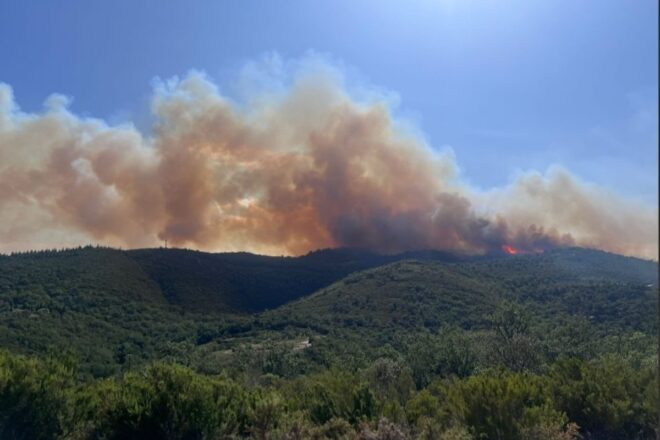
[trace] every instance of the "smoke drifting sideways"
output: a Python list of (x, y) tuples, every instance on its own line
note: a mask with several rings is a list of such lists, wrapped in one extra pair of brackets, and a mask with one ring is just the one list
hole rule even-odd
[(49, 98), (42, 113), (23, 113), (16, 104), (9, 86), (0, 83), (0, 251), (73, 246), (92, 242), (127, 248), (157, 246), (167, 241), (170, 245), (216, 251), (242, 250), (268, 254), (299, 254), (325, 247), (360, 247), (386, 253), (420, 249), (434, 249), (473, 254), (513, 249), (517, 252), (536, 252), (556, 246), (578, 245), (646, 258), (658, 258), (658, 209), (583, 182), (561, 168), (521, 175), (507, 186), (481, 192), (461, 182), (452, 152), (433, 150), (415, 130), (393, 116), (390, 100), (372, 90), (360, 99), (348, 92), (340, 68), (317, 62), (299, 65), (287, 84), (259, 87), (240, 102), (222, 95), (210, 79), (197, 72), (156, 85), (152, 100), (153, 128), (146, 134), (129, 124), (117, 125), (71, 113), (65, 98), (55, 95)]

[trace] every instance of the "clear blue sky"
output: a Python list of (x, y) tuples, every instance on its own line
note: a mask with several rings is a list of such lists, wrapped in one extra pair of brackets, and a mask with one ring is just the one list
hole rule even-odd
[(554, 163), (562, 164), (581, 177), (623, 193), (655, 201), (657, 196), (658, 1), (654, 0), (543, 1), (525, 0), (474, 1), (468, 0), (305, 0), (279, 1), (85, 0), (0, 0), (0, 81), (11, 85), (22, 110), (39, 111), (44, 99), (54, 91), (72, 96), (74, 112), (104, 118), (139, 117), (146, 112), (152, 78), (185, 74), (191, 68), (203, 70), (222, 84), (222, 79), (245, 62), (274, 50), (286, 58), (301, 57), (308, 49), (331, 55), (355, 69), (369, 82), (399, 94), (403, 111), (412, 116), (434, 146), (452, 145), (467, 181), (484, 188), (506, 183), (517, 170), (544, 169)]

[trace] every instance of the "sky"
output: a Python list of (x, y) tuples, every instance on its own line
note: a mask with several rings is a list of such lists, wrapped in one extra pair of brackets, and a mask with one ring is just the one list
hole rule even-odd
[(439, 148), (449, 145), (454, 149), (464, 177), (478, 187), (504, 184), (517, 172), (560, 163), (587, 180), (652, 202), (657, 199), (658, 2), (650, 0), (549, 1), (392, 0), (274, 1), (95, 1), (83, 0), (0, 1), (0, 80), (12, 86), (18, 104), (23, 110), (37, 111), (52, 92), (73, 97), (72, 108), (75, 112), (115, 121), (144, 119), (154, 77), (167, 78), (195, 69), (203, 70), (221, 85), (244, 63), (274, 51), (284, 58), (298, 58), (311, 50), (337, 59), (366, 81), (394, 92), (400, 101), (398, 108), (417, 124), (431, 144)]
[[(137, 143), (146, 145), (154, 123), (154, 99), (176, 101), (179, 92), (200, 86), (212, 100), (221, 95), (239, 100), (246, 87), (258, 88), (260, 78), (270, 82), (268, 68), (311, 64), (309, 60), (321, 60), (342, 77), (336, 88), (372, 92), (386, 101), (395, 121), (405, 121), (433, 150), (450, 153), (461, 180), (473, 193), (505, 191), (530, 172), (549, 173), (558, 166), (587, 187), (593, 185), (633, 203), (642, 203), (647, 211), (645, 226), (657, 222), (658, 180), (658, 1), (491, 0), (331, 0), (304, 1), (118, 0), (108, 2), (85, 0), (0, 0), (0, 81), (12, 89), (11, 104), (7, 113), (22, 130), (30, 118), (48, 119), (48, 112), (65, 102), (80, 131), (88, 130), (86, 118), (97, 118), (110, 126), (131, 123), (139, 130)], [(42, 190), (32, 188), (26, 203), (38, 196), (43, 209), (52, 208)], [(11, 154), (19, 135), (8, 133), (5, 154)], [(48, 136), (23, 133), (29, 143)], [(610, 217), (618, 229), (625, 223), (621, 218)], [(4, 192), (15, 198), (20, 192), (14, 188)], [(571, 228), (582, 222), (576, 213)], [(66, 126), (69, 113), (59, 113)], [(48, 98), (55, 93), (67, 98)]]

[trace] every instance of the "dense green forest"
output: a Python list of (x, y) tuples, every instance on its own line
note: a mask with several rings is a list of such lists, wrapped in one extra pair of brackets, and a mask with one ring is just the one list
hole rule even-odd
[(389, 256), (348, 249), (318, 251), (302, 257), (265, 257), (248, 254), (216, 254), (174, 249), (122, 250), (88, 248), (0, 256), (0, 382), (0, 438), (122, 439), (126, 438), (205, 439), (240, 438), (283, 439), (586, 439), (654, 438), (658, 405), (657, 360), (658, 263), (578, 248), (552, 250), (539, 255), (460, 257), (432, 251)]

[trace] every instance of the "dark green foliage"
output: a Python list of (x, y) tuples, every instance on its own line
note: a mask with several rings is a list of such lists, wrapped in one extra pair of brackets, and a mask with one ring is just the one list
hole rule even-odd
[(285, 386), (284, 391), (290, 406), (295, 409), (307, 411), (312, 421), (317, 424), (323, 424), (337, 418), (346, 420), (354, 424), (360, 421), (372, 419), (376, 412), (376, 399), (373, 392), (356, 375), (336, 370), (330, 370), (323, 373), (298, 379)]
[(460, 420), (472, 428), (478, 433), (494, 440), (515, 439), (521, 439), (521, 422), (528, 412), (551, 404), (545, 381), (540, 377), (523, 374), (499, 373), (489, 373), (482, 375), (470, 377), (463, 381), (454, 382), (444, 388), (441, 392), (449, 403), (450, 411)]
[(593, 365), (574, 359), (562, 359), (550, 369), (551, 390), (556, 405), (564, 410), (570, 419), (576, 422), (584, 430), (593, 434), (598, 438), (652, 438), (654, 434), (653, 429), (657, 414), (658, 396), (657, 376), (655, 370), (648, 368), (637, 370), (632, 368), (620, 358), (615, 356), (610, 356)]
[(126, 374), (119, 382), (104, 383), (92, 392), (98, 393), (95, 406), (91, 408), (90, 416), (97, 418), (96, 425), (91, 431), (90, 436), (113, 439), (188, 439), (213, 438), (235, 434), (246, 433), (251, 412), (254, 408), (253, 397), (243, 389), (230, 381), (220, 378), (199, 376), (187, 369), (178, 366), (154, 365), (143, 372)]
[(39, 252), (0, 257), (0, 346), (25, 353), (45, 353), (51, 348), (56, 351), (71, 349), (79, 358), (82, 373), (98, 377), (107, 376), (151, 360), (173, 358), (182, 361), (181, 345), (193, 345), (193, 335), (202, 327), (235, 325), (241, 321), (224, 315), (191, 313), (168, 304), (163, 297), (159, 288), (125, 252), (102, 248), (83, 248), (57, 252)]
[(40, 362), (34, 359), (17, 356), (12, 356), (0, 351), (0, 439), (51, 439), (63, 434), (62, 420), (67, 414), (61, 410), (67, 407), (68, 393), (73, 385), (73, 367), (60, 362), (51, 357), (46, 362)]
[[(4, 439), (206, 439), (229, 438), (283, 439), (292, 438), (380, 438), (374, 433), (390, 433), (385, 438), (459, 438), (516, 439), (577, 439), (577, 425), (586, 438), (609, 438), (651, 439), (656, 425), (657, 385), (653, 367), (637, 368), (620, 358), (610, 357), (588, 362), (577, 359), (564, 359), (553, 365), (547, 374), (518, 373), (505, 370), (490, 370), (464, 378), (438, 380), (419, 392), (408, 393), (409, 387), (400, 388), (402, 374), (393, 363), (375, 368), (390, 370), (372, 382), (374, 371), (368, 369), (356, 374), (332, 370), (266, 386), (250, 386), (222, 376), (200, 375), (185, 367), (160, 363), (115, 378), (78, 383), (66, 362), (52, 358), (44, 361), (0, 353), (0, 436)], [(391, 403), (401, 401), (400, 414), (393, 413)]]
[(589, 363), (576, 359), (565, 359), (552, 366), (548, 375), (536, 375), (503, 371), (496, 371), (470, 377), (462, 381), (455, 381), (430, 387), (448, 403), (448, 411), (479, 434), (485, 434), (488, 439), (524, 439), (531, 426), (540, 424), (550, 419), (576, 422), (583, 432), (597, 438), (637, 438), (641, 439), (654, 438), (654, 429), (656, 425), (657, 383), (654, 368), (637, 369), (618, 358), (609, 357)]
[(455, 327), (442, 327), (437, 334), (429, 333), (414, 334), (402, 339), (401, 344), (404, 358), (411, 369), (411, 375), (418, 390), (425, 387), (436, 377), (449, 377), (453, 376), (466, 377), (474, 372), (479, 362), (474, 335)]
[[(570, 440), (579, 432), (587, 438), (652, 438), (656, 422), (657, 264), (589, 250), (564, 248), (539, 255), (461, 259), (433, 253), (417, 254), (427, 261), (399, 261), (403, 256), (384, 257), (357, 251), (322, 251), (298, 258), (261, 257), (248, 254), (213, 254), (176, 250), (121, 251), (99, 248), (0, 256), (0, 346), (9, 351), (0, 353), (0, 439), (91, 439), (134, 438), (199, 439), (238, 438), (279, 439), (450, 439), (493, 438)], [(391, 264), (351, 274), (345, 274), (385, 263)]]
[(344, 250), (326, 250), (299, 257), (272, 257), (241, 253), (212, 254), (201, 252), (176, 249), (147, 249), (132, 251), (127, 253), (161, 288), (168, 301), (194, 310), (209, 310), (240, 312), (252, 312), (273, 308), (312, 293), (353, 272), (393, 261), (400, 257), (386, 257), (364, 251)]
[(537, 368), (540, 354), (539, 343), (531, 333), (531, 317), (526, 309), (518, 304), (505, 301), (499, 305), (491, 318), (491, 326), (494, 332), (492, 339), (491, 350), (496, 362), (513, 371), (533, 370)]

